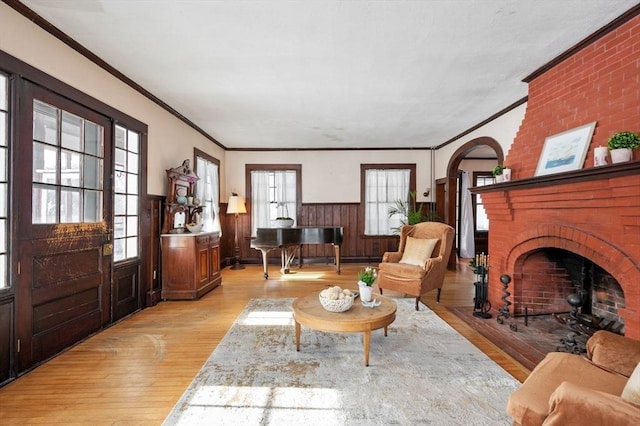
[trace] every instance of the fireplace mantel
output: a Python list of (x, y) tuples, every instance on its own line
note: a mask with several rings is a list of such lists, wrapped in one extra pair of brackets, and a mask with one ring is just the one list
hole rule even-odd
[(624, 176), (640, 174), (640, 161), (636, 160), (623, 163), (596, 167), (592, 167), (573, 171), (514, 180), (506, 182), (497, 183), (480, 187), (473, 187), (469, 190), (475, 194), (480, 194), (499, 191), (517, 190), (531, 188), (537, 188), (554, 185), (585, 182), (602, 179), (607, 179)]

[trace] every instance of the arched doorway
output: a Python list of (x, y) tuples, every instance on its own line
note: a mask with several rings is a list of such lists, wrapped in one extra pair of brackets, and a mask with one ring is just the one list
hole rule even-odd
[[(457, 209), (458, 185), (458, 173), (461, 162), (472, 152), (484, 147), (490, 148), (487, 151), (494, 153), (497, 164), (502, 164), (504, 159), (504, 154), (501, 145), (494, 139), (490, 137), (479, 137), (466, 143), (456, 150), (451, 157), (448, 164), (446, 177), (442, 183), (444, 190), (445, 197), (444, 214), (445, 222), (456, 229), (456, 235), (458, 231), (456, 207)], [(456, 239), (449, 259), (448, 266), (448, 270), (455, 270), (456, 268), (458, 249)]]

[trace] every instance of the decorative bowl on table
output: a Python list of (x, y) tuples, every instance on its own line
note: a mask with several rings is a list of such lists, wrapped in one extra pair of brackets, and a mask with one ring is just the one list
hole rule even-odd
[(321, 291), (319, 295), (319, 300), (324, 309), (331, 312), (344, 312), (348, 310), (353, 306), (354, 296), (350, 290), (342, 290), (339, 286), (335, 286)]
[(194, 233), (200, 233), (202, 229), (203, 225), (202, 221), (201, 223), (188, 223), (185, 225), (189, 231), (189, 232)]

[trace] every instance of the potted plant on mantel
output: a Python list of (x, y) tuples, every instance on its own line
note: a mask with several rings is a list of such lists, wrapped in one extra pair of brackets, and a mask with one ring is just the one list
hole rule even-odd
[(632, 160), (633, 151), (640, 147), (640, 134), (628, 131), (624, 131), (622, 132), (618, 132), (611, 136), (608, 141), (608, 146), (611, 156), (612, 163), (618, 163)]
[(504, 175), (503, 177), (504, 170), (507, 168), (503, 165), (498, 165), (496, 166), (495, 166), (492, 172), (493, 175), (497, 184), (504, 181)]

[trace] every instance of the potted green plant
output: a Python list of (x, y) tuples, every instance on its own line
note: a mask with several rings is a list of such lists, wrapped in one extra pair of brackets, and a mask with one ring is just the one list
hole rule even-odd
[(504, 179), (503, 173), (506, 168), (504, 165), (498, 165), (493, 168), (492, 173), (496, 181), (496, 183), (502, 182)]
[(370, 302), (372, 297), (372, 288), (377, 278), (377, 270), (371, 267), (366, 267), (365, 269), (358, 272), (358, 283), (360, 294), (361, 300), (364, 302)]
[(633, 151), (640, 147), (640, 134), (629, 131), (624, 131), (613, 134), (608, 141), (608, 146), (611, 156), (612, 163), (618, 163), (631, 160), (633, 155)]
[(392, 228), (393, 234), (399, 234), (399, 231), (402, 225), (411, 225), (427, 221), (434, 221), (438, 220), (438, 216), (436, 212), (423, 210), (423, 203), (417, 204), (416, 199), (417, 194), (415, 190), (409, 193), (410, 197), (410, 201), (402, 200), (396, 200), (394, 205), (388, 208), (388, 217), (390, 218), (396, 215), (400, 215), (401, 226), (399, 227)]

